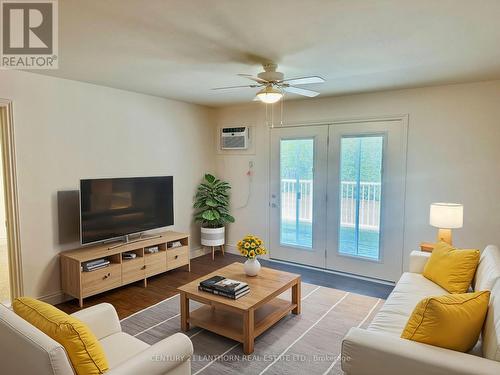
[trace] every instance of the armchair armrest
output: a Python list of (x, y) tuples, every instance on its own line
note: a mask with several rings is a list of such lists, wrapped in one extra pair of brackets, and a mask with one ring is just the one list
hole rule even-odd
[(99, 340), (111, 335), (122, 331), (119, 319), (115, 309), (110, 303), (102, 303), (97, 305), (86, 308), (72, 314), (70, 314), (88, 325), (91, 330)]
[(399, 338), (392, 335), (356, 328), (352, 328), (342, 342), (342, 370), (348, 375), (373, 375), (373, 369), (377, 368), (377, 373), (388, 375), (398, 375), (402, 374), (409, 375), (443, 375), (447, 374), (462, 375), (491, 375), (500, 373), (500, 363), (495, 361), (472, 355)]
[(190, 359), (193, 353), (193, 348), (191, 340), (185, 335), (181, 333), (177, 333), (157, 343), (130, 359), (109, 370), (108, 375), (135, 375), (139, 374), (158, 375), (166, 374), (181, 365), (186, 366), (180, 373), (191, 374), (190, 365)]
[(409, 272), (416, 273), (422, 273), (427, 262), (431, 255), (432, 254), (428, 252), (418, 251), (412, 251), (410, 254), (409, 268)]

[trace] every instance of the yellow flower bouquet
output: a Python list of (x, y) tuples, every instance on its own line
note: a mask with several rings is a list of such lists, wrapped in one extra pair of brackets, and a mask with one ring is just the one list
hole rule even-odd
[(237, 244), (238, 249), (241, 254), (245, 257), (249, 259), (254, 259), (258, 256), (267, 254), (267, 249), (263, 246), (263, 242), (260, 238), (251, 235), (247, 235), (241, 240)]

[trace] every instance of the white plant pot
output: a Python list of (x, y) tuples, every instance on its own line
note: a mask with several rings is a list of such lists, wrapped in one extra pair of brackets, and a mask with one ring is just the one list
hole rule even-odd
[(225, 227), (217, 228), (207, 228), (201, 227), (201, 244), (205, 246), (220, 246), (225, 244)]
[(259, 261), (255, 258), (256, 259), (247, 259), (245, 263), (244, 264), (244, 270), (247, 276), (256, 276), (259, 272), (261, 268)]

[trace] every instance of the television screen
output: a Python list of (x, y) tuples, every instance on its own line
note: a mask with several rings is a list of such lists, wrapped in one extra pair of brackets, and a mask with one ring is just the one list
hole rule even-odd
[(80, 181), (80, 209), (81, 243), (86, 244), (101, 241), (163, 227), (173, 225), (173, 176), (159, 177), (115, 178), (105, 179), (86, 179)]

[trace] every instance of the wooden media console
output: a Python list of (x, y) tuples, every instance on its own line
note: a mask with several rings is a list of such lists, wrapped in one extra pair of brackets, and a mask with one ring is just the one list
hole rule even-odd
[[(182, 266), (187, 266), (190, 272), (190, 257), (189, 234), (168, 231), (141, 240), (120, 244), (120, 242), (87, 246), (63, 252), (60, 255), (62, 286), (63, 292), (78, 299), (80, 307), (83, 307), (83, 299), (90, 296), (134, 282), (143, 280), (145, 288), (147, 284), (147, 278)], [(92, 271), (84, 271), (83, 264), (90, 261), (103, 258), (111, 262), (109, 266)], [(124, 259), (122, 254), (131, 252), (136, 254), (135, 259)], [(145, 250), (156, 245), (160, 250), (156, 253), (149, 253)], [(171, 244), (178, 241), (182, 243), (180, 247), (171, 248)]]

